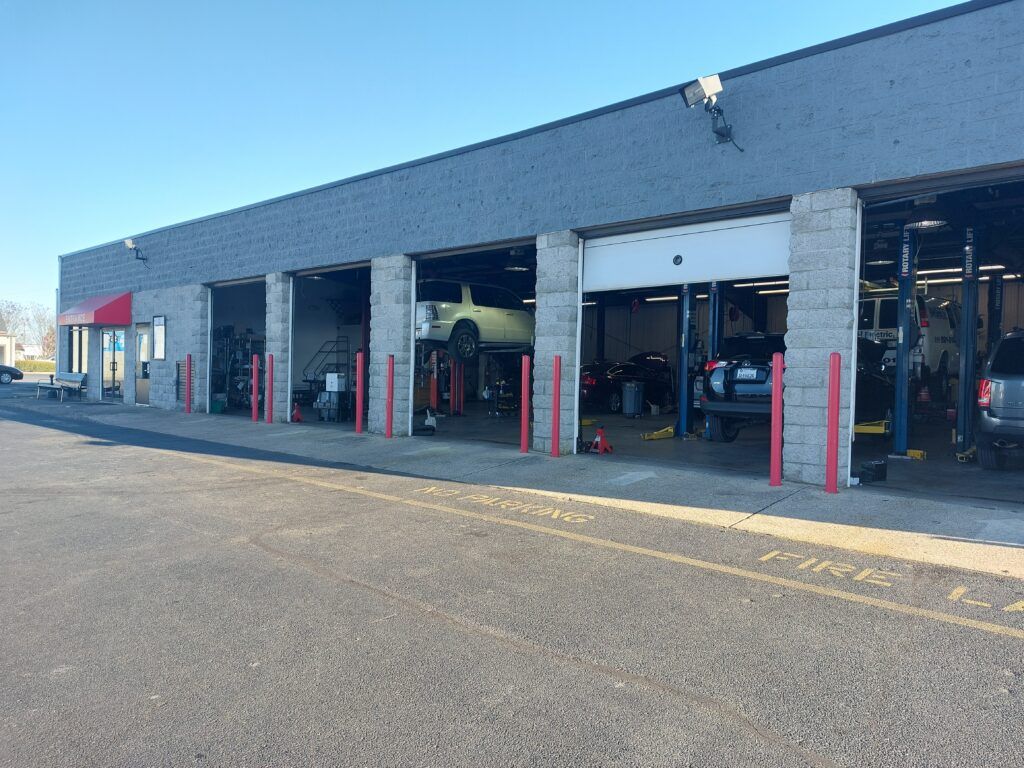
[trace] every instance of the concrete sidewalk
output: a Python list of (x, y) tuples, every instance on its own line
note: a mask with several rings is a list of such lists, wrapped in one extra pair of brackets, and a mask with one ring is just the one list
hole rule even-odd
[(766, 478), (737, 473), (650, 465), (633, 458), (585, 455), (554, 459), (538, 453), (520, 454), (515, 446), (448, 440), (436, 437), (386, 439), (376, 435), (356, 435), (346, 426), (318, 424), (255, 424), (243, 417), (180, 413), (117, 405), (19, 400), (16, 408), (48, 415), (291, 455), (315, 462), (341, 462), (371, 469), (514, 489), (554, 498), (576, 500), (639, 515), (650, 515), (730, 529), (761, 533), (789, 540), (1024, 579), (1024, 505), (937, 500), (889, 493), (879, 488), (844, 489), (839, 495), (827, 495), (819, 488), (786, 481), (781, 488), (769, 488)]

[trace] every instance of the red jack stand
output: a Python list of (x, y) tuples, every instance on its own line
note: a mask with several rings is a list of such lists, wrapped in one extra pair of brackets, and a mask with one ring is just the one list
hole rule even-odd
[(293, 403), (293, 410), (291, 416), (291, 421), (294, 423), (299, 423), (303, 421), (298, 402)]
[(613, 453), (613, 446), (609, 443), (605, 434), (604, 427), (598, 427), (596, 436), (593, 445), (598, 448), (597, 454)]

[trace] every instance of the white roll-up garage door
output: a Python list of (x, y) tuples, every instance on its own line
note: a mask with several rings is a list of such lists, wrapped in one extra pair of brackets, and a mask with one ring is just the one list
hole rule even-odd
[(584, 292), (593, 292), (784, 275), (789, 273), (788, 263), (790, 244), (790, 214), (786, 212), (689, 225), (599, 238), (585, 241), (583, 287)]

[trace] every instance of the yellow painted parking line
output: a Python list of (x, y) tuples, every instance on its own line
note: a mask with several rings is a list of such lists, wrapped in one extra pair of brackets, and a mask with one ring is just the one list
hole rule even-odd
[(477, 512), (342, 484), (313, 477), (273, 470), (262, 466), (237, 464), (232, 462), (164, 449), (162, 452), (202, 463), (338, 491), (417, 508), (430, 510), (557, 537), (600, 548), (633, 554), (675, 563), (703, 570), (817, 595), (924, 619), (979, 630), (987, 633), (1024, 640), (1024, 629), (978, 620), (786, 578), (733, 566), (596, 537), (569, 530), (552, 528), (521, 520), (504, 518)]

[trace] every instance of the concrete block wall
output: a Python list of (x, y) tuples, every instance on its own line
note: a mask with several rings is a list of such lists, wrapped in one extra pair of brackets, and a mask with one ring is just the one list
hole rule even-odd
[(407, 435), (411, 404), (409, 396), (410, 368), (410, 341), (412, 330), (411, 300), (413, 281), (413, 262), (404, 253), (371, 259), (371, 287), (370, 356), (368, 390), (368, 431), (381, 434), (385, 433), (387, 370), (388, 355), (393, 355), (395, 360), (393, 426), (393, 435)]
[(87, 350), (87, 359), (86, 398), (93, 400), (102, 400), (102, 388), (103, 374), (102, 365), (103, 361), (102, 354), (102, 335), (100, 327), (91, 327), (88, 335)]
[(576, 386), (576, 348), (577, 328), (580, 321), (580, 305), (578, 279), (579, 257), (579, 238), (572, 230), (541, 234), (537, 239), (536, 312), (536, 332), (533, 392), (534, 424), (532, 442), (534, 450), (547, 452), (551, 450), (551, 431), (553, 419), (553, 362), (555, 354), (561, 356), (560, 422), (559, 449), (563, 455), (572, 452), (577, 430), (574, 409)]
[[(380, 254), (425, 252), (801, 194), (827, 188), (859, 185), (1024, 160), (1024, 0), (986, 7), (966, 6), (966, 12), (800, 58), (724, 75), (722, 103), (745, 154), (715, 143), (704, 110), (688, 110), (673, 89), (520, 136), (326, 186), (308, 192), (144, 234), (111, 231), (112, 243), (63, 257), (61, 309), (87, 296), (231, 279), (369, 259)], [(133, 235), (148, 260), (148, 267), (133, 259), (119, 239)]]
[(205, 411), (207, 406), (207, 375), (209, 291), (204, 285), (188, 285), (180, 287), (137, 292), (132, 297), (133, 326), (126, 329), (124, 365), (124, 403), (135, 404), (136, 396), (135, 384), (137, 344), (136, 323), (152, 323), (153, 316), (165, 316), (165, 360), (151, 360), (149, 405), (170, 410), (184, 410), (184, 401), (177, 400), (177, 362), (184, 364), (187, 354), (191, 354), (194, 368), (193, 411)]
[(828, 366), (829, 354), (834, 351), (842, 355), (839, 470), (839, 481), (842, 486), (849, 474), (848, 457), (852, 350), (856, 331), (854, 320), (858, 293), (857, 254), (858, 197), (854, 189), (843, 188), (814, 192), (794, 197), (791, 204), (790, 291), (788, 298), (788, 319), (784, 408), (784, 474), (787, 479), (822, 485), (825, 475), (825, 460)]
[[(288, 422), (290, 407), (290, 394), (288, 384), (288, 375), (291, 365), (291, 337), (292, 315), (291, 298), (292, 278), (291, 274), (278, 272), (266, 275), (266, 354), (274, 356), (273, 418), (275, 422)], [(261, 416), (265, 417), (265, 410)]]

